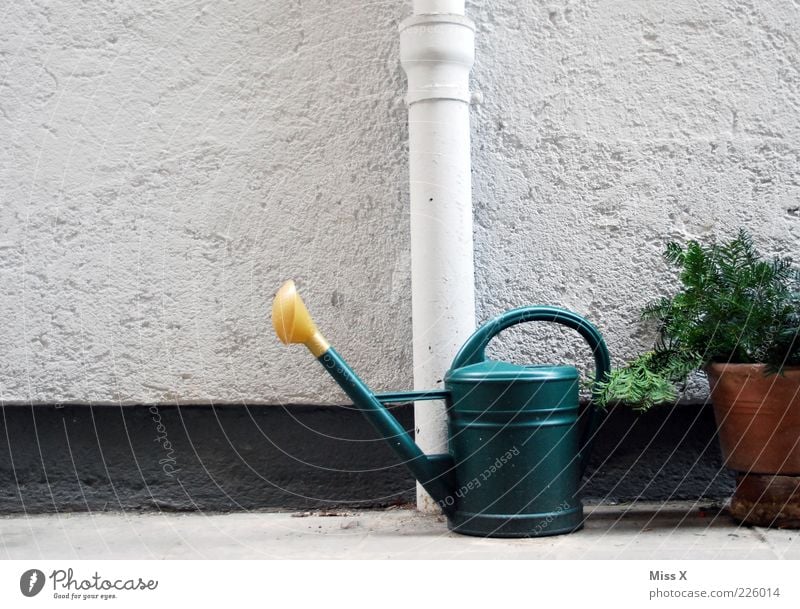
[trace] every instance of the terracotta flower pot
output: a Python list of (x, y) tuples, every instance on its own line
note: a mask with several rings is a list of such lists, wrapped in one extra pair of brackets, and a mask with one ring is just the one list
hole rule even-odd
[(800, 367), (786, 368), (783, 374), (765, 374), (765, 366), (748, 364), (712, 364), (706, 367), (722, 453), (726, 467), (737, 471), (737, 489), (730, 506), (732, 515), (743, 522), (764, 526), (797, 527), (800, 522), (800, 414)]
[(765, 374), (765, 366), (750, 364), (715, 364), (706, 367), (723, 456), (727, 467), (740, 472), (767, 474), (800, 475), (800, 367), (787, 368), (783, 374)]

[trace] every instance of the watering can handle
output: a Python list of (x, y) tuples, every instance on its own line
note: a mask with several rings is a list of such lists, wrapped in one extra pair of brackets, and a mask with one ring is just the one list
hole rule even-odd
[[(538, 321), (554, 322), (576, 330), (585, 340), (592, 350), (595, 362), (595, 382), (605, 380), (610, 373), (611, 362), (609, 352), (599, 331), (588, 321), (575, 313), (561, 308), (549, 306), (528, 306), (507, 311), (484, 324), (473, 333), (460, 350), (453, 361), (452, 370), (485, 361), (485, 349), (490, 341), (503, 330), (520, 323)], [(598, 423), (597, 408), (591, 408), (581, 443), (581, 472), (587, 464), (592, 440), (596, 432)], [(598, 389), (596, 383), (593, 395), (593, 402), (597, 397)]]

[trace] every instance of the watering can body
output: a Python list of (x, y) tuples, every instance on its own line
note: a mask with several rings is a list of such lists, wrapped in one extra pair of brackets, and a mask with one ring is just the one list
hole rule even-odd
[(581, 476), (579, 419), (578, 370), (563, 366), (515, 366), (502, 362), (486, 362), (452, 370), (447, 375), (445, 381), (449, 397), (448, 412), (449, 452), (454, 460), (454, 491), (445, 501), (449, 504), (448, 523), (452, 530), (470, 535), (509, 537), (554, 535), (574, 531), (582, 526), (583, 514), (578, 492)]
[(448, 395), (449, 451), (454, 460), (455, 493), (448, 519), (450, 529), (465, 534), (500, 537), (547, 536), (575, 531), (583, 525), (583, 510), (579, 495), (579, 487), (597, 425), (597, 413), (591, 406), (581, 411), (579, 401), (579, 371), (570, 366), (520, 365), (485, 358), (485, 347), (499, 332), (515, 324), (536, 321), (554, 322), (579, 331), (594, 354), (596, 379), (604, 379), (610, 369), (610, 357), (601, 335), (588, 321), (569, 311), (555, 307), (533, 306), (509, 311), (484, 324), (467, 340), (444, 378)]
[[(512, 325), (533, 321), (555, 322), (579, 331), (594, 352), (596, 380), (604, 380), (610, 369), (610, 357), (601, 335), (588, 321), (569, 311), (555, 307), (535, 306), (511, 310), (482, 325), (464, 344), (444, 378), (445, 391), (407, 392), (375, 395), (314, 328), (293, 337), (294, 312), (279, 291), (273, 310), (273, 325), (284, 342), (305, 342), (328, 372), (387, 441), (447, 516), (449, 529), (459, 533), (487, 537), (533, 537), (569, 533), (583, 525), (583, 509), (579, 497), (579, 485), (597, 425), (597, 411), (594, 407), (579, 408), (579, 370), (569, 366), (518, 365), (485, 359), (485, 348), (495, 335)], [(425, 455), (384, 406), (384, 403), (444, 399), (447, 404), (449, 437), (447, 454)]]

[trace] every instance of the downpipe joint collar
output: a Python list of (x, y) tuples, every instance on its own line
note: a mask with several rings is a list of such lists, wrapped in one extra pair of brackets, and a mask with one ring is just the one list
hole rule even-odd
[(424, 14), (410, 16), (400, 23), (400, 60), (408, 79), (408, 90), (406, 101), (408, 105), (425, 100), (448, 99), (470, 103), (469, 74), (474, 62), (474, 23), (467, 16), (452, 14)]

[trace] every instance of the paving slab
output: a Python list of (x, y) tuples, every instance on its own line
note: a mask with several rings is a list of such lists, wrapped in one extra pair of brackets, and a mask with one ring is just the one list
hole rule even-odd
[(0, 517), (0, 556), (6, 559), (715, 559), (800, 559), (799, 531), (755, 528), (738, 525), (722, 510), (695, 503), (641, 504), (587, 507), (585, 528), (573, 534), (531, 539), (484, 539), (449, 533), (444, 517), (421, 514), (412, 509), (278, 513), (271, 512), (227, 513), (106, 512), (41, 515), (11, 515)]

